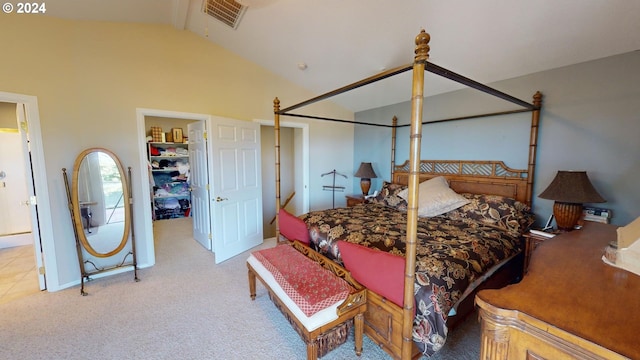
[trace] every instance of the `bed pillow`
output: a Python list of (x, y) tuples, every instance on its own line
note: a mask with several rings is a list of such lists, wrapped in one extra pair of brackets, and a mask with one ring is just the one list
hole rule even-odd
[(398, 196), (398, 193), (406, 189), (408, 187), (405, 185), (395, 183), (391, 183), (384, 181), (382, 187), (377, 196), (370, 199), (369, 202), (383, 205), (394, 208), (401, 211), (407, 211), (407, 204), (406, 199)]
[(461, 220), (467, 222), (473, 221), (491, 225), (501, 228), (519, 235), (528, 230), (535, 220), (535, 215), (531, 212), (531, 208), (525, 204), (512, 198), (496, 195), (462, 193), (462, 196), (469, 200), (469, 203), (444, 215), (445, 217), (455, 220)]
[[(443, 214), (469, 203), (468, 199), (458, 194), (450, 188), (446, 179), (442, 176), (438, 176), (420, 183), (419, 187), (418, 216), (423, 217), (432, 217)], [(406, 200), (408, 199), (408, 189), (405, 189), (397, 195)]]
[(310, 244), (310, 237), (308, 229), (304, 221), (281, 208), (279, 211), (279, 229), (281, 234), (291, 241), (296, 240), (308, 245)]
[(378, 250), (371, 249), (364, 246), (343, 241), (338, 241), (337, 244), (345, 267), (357, 281), (367, 288), (386, 298), (402, 308), (404, 301), (404, 273), (405, 261), (403, 257)]

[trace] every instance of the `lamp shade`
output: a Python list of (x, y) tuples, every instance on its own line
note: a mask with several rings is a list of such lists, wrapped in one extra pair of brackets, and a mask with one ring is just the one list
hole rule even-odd
[(539, 196), (541, 198), (555, 200), (553, 208), (553, 212), (559, 231), (570, 231), (574, 229), (582, 215), (583, 208), (582, 203), (597, 203), (606, 201), (595, 189), (591, 183), (585, 171), (558, 171), (555, 177), (551, 183)]
[(362, 162), (360, 165), (359, 169), (357, 171), (354, 176), (356, 177), (363, 178), (367, 179), (376, 178), (377, 176), (374, 171), (370, 162)]
[(540, 198), (553, 200), (565, 203), (600, 203), (606, 201), (594, 188), (587, 175), (586, 171), (558, 171), (555, 177), (548, 187), (539, 195)]

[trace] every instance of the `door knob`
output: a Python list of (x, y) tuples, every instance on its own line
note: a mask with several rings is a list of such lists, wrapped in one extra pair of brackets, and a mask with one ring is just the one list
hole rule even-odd
[(222, 198), (218, 196), (215, 201), (218, 202), (224, 201), (229, 199), (227, 198)]

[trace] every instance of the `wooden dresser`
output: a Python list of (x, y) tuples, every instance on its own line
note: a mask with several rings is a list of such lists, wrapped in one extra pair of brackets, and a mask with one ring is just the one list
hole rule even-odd
[(606, 264), (602, 260), (605, 246), (617, 238), (616, 227), (612, 225), (588, 222), (582, 229), (559, 235), (540, 244), (532, 255), (527, 274), (520, 283), (497, 290), (483, 290), (475, 297), (482, 323), (481, 359), (627, 359), (640, 359), (640, 276)]

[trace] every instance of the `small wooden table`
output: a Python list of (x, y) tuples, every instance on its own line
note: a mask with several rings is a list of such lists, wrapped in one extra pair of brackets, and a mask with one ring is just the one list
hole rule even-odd
[(530, 260), (531, 256), (536, 248), (542, 243), (546, 240), (550, 239), (552, 237), (547, 237), (530, 232), (528, 232), (523, 235), (525, 239), (525, 252), (523, 268), (523, 274), (527, 273)]
[(601, 256), (609, 242), (616, 239), (616, 226), (589, 222), (581, 229), (558, 235), (543, 242), (532, 255), (527, 274), (520, 283), (497, 290), (484, 290), (479, 292), (476, 298), (482, 323), (481, 359), (623, 359), (627, 358), (640, 359), (640, 348), (637, 337), (640, 332), (640, 276), (604, 263)]
[(350, 207), (355, 206), (355, 205), (364, 203), (365, 199), (364, 199), (363, 195), (347, 195), (346, 197), (345, 195), (346, 201), (347, 208), (348, 207)]

